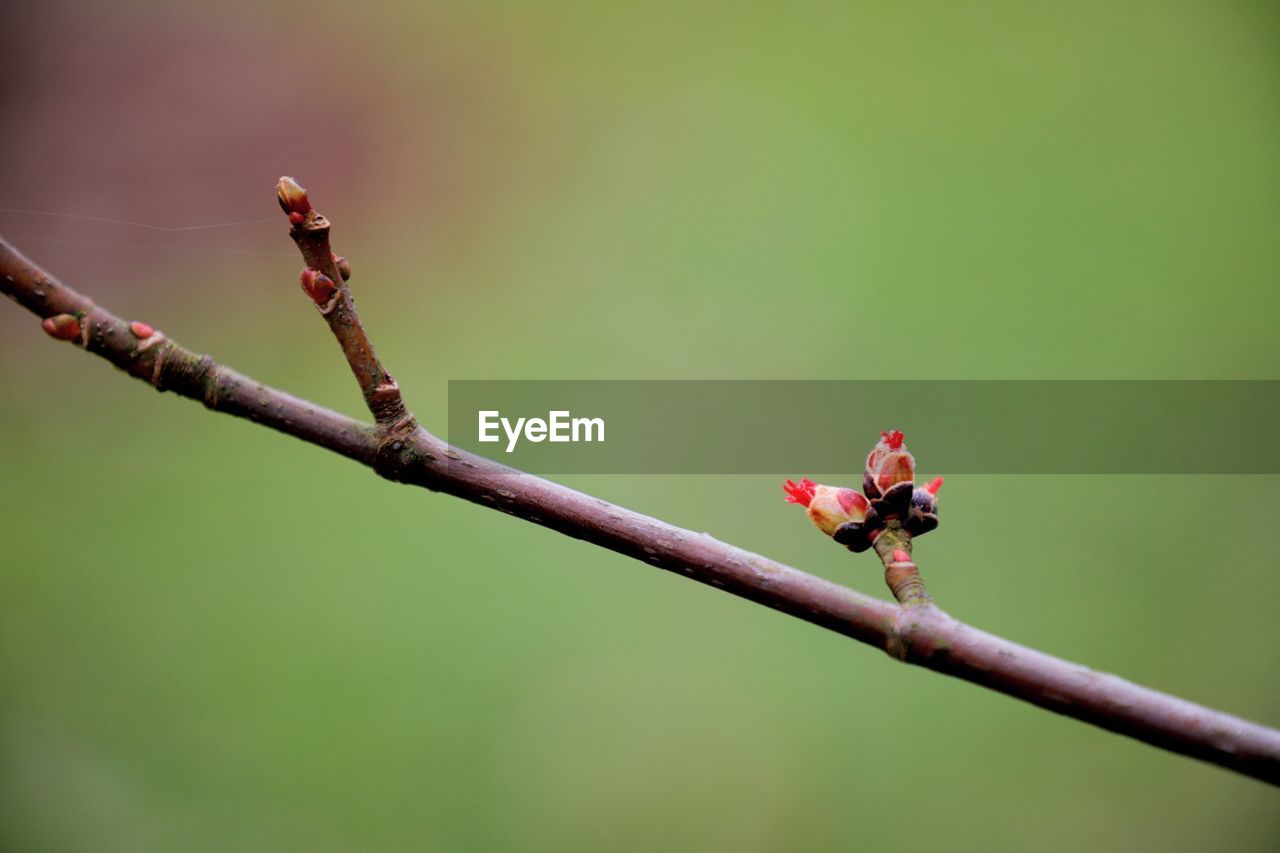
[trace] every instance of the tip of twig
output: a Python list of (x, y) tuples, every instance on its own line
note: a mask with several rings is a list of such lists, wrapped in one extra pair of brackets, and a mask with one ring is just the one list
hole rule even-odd
[[(278, 200), (284, 212), (289, 215), (290, 221), (297, 225), (312, 209), (306, 190), (293, 177), (283, 176), (278, 179), (277, 190)], [(296, 215), (299, 221), (294, 221)]]

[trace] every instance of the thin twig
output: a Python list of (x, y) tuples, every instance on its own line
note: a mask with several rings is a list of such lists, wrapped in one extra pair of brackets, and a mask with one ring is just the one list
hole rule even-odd
[[(387, 378), (357, 320), (358, 333), (336, 334), (379, 424), (375, 429), (263, 385), (184, 348), (145, 327), (135, 329), (64, 286), (0, 239), (0, 290), (45, 320), (50, 333), (64, 338), (75, 320), (72, 341), (158, 388), (203, 401), (210, 408), (253, 420), (369, 465), (382, 477), (455, 495), (674, 572), (888, 651), (892, 657), (975, 683), (1120, 734), (1280, 785), (1280, 731), (1211, 709), (1019, 645), (962, 624), (930, 604), (911, 606), (887, 603), (732, 546), (454, 448), (422, 429), (407, 412), (393, 420), (375, 391)], [(308, 267), (328, 261), (337, 273), (333, 255), (299, 240)], [(889, 553), (886, 568), (902, 562)]]
[(302, 275), (314, 282), (317, 274), (325, 285), (324, 291), (309, 291), (342, 349), (368, 407), (380, 429), (411, 429), (398, 385), (379, 360), (361, 322), (346, 282), (350, 275), (350, 267), (332, 251), (330, 244), (330, 222), (312, 208), (304, 189), (293, 178), (281, 177), (276, 193), (291, 222), (290, 234), (307, 264)]
[(933, 600), (926, 588), (911, 555), (912, 549), (912, 537), (895, 521), (874, 541), (874, 547), (885, 568), (885, 581), (891, 592), (904, 608), (933, 607)]

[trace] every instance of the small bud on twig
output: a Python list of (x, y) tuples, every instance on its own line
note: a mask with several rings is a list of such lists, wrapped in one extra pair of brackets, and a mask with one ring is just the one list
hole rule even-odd
[(309, 267), (302, 270), (300, 277), (300, 284), (305, 293), (319, 306), (323, 307), (329, 303), (337, 289), (331, 278), (314, 269)]
[(146, 323), (140, 321), (130, 322), (129, 330), (137, 339), (145, 339), (150, 337), (156, 333), (153, 327)]
[[(277, 191), (278, 199), (282, 208), (289, 216), (290, 222), (296, 225), (301, 223), (305, 217), (312, 209), (306, 190), (293, 178), (288, 176), (283, 176), (278, 180)], [(294, 214), (298, 215), (296, 221)]]
[(344, 257), (334, 254), (333, 259), (343, 281), (350, 281), (351, 273), (351, 268), (350, 264)]
[(899, 429), (881, 433), (881, 439), (868, 455), (864, 470), (864, 491), (868, 497), (874, 499), (882, 497), (898, 483), (914, 481), (914, 458), (906, 449), (903, 434)]
[(865, 518), (869, 503), (865, 497), (853, 489), (816, 484), (806, 478), (797, 483), (787, 480), (783, 488), (787, 493), (786, 502), (800, 504), (805, 507), (810, 518), (821, 531), (833, 537), (838, 529), (849, 524), (861, 525)]
[(75, 316), (68, 314), (60, 314), (45, 319), (42, 324), (44, 331), (53, 338), (61, 340), (74, 340), (80, 337), (81, 331), (79, 320)]

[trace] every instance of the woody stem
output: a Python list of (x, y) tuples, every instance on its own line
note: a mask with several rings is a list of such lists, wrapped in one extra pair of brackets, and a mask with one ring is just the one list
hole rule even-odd
[(934, 603), (919, 574), (918, 567), (911, 558), (912, 536), (897, 519), (891, 519), (874, 542), (874, 547), (885, 568), (885, 581), (892, 593), (902, 606), (908, 608), (931, 607)]

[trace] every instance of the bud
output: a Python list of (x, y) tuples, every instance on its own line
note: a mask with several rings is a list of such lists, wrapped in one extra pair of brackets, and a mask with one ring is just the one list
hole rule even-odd
[(68, 314), (60, 314), (45, 319), (42, 323), (42, 327), (47, 334), (56, 339), (69, 341), (78, 339), (82, 333), (79, 321), (75, 316)]
[(867, 457), (864, 470), (864, 491), (868, 497), (874, 500), (883, 496), (899, 483), (911, 483), (914, 479), (914, 459), (905, 446), (903, 433), (898, 429), (887, 432), (882, 432), (880, 440)]
[(137, 339), (145, 339), (150, 337), (155, 333), (153, 327), (141, 321), (130, 322), (129, 330)]
[(279, 202), (283, 210), (290, 215), (290, 221), (298, 225), (301, 220), (295, 222), (293, 213), (303, 217), (312, 210), (306, 191), (293, 177), (283, 176), (278, 180), (277, 193)]
[(829, 536), (835, 536), (838, 529), (849, 524), (861, 525), (865, 519), (869, 503), (865, 497), (853, 489), (815, 484), (806, 478), (797, 483), (787, 480), (783, 487), (787, 494), (786, 502), (802, 504), (810, 518), (817, 527)]
[(914, 535), (921, 535), (934, 529), (938, 526), (937, 503), (936, 497), (943, 483), (943, 477), (937, 477), (928, 484), (913, 491), (906, 529)]
[(320, 307), (328, 304), (336, 291), (333, 281), (327, 276), (312, 268), (307, 267), (300, 273), (300, 284), (305, 293)]
[(335, 254), (332, 257), (343, 281), (348, 281), (351, 276), (351, 264), (343, 257)]

